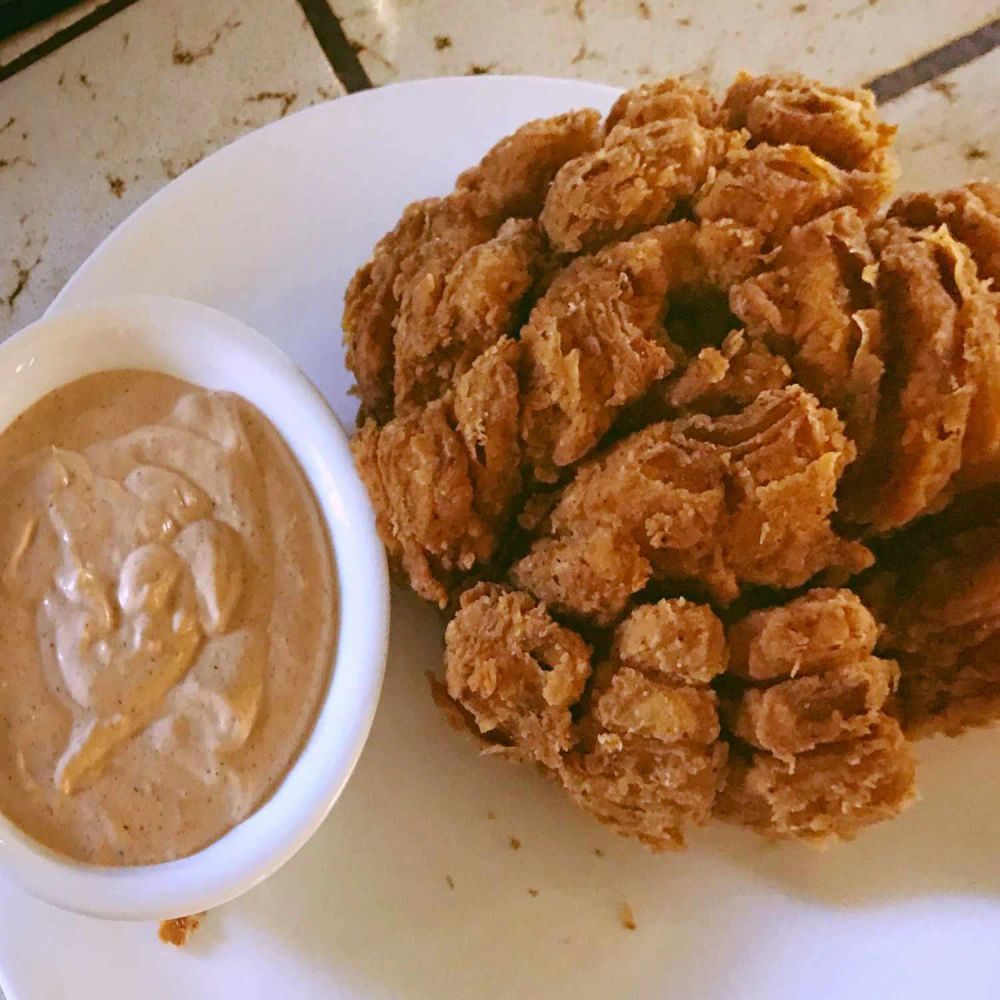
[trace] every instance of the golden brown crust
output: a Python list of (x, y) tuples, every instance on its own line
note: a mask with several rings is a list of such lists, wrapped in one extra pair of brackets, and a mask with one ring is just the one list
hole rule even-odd
[(680, 598), (639, 606), (616, 629), (611, 657), (622, 665), (647, 673), (659, 673), (677, 683), (707, 684), (726, 669), (728, 658), (725, 635), (722, 624), (709, 607)]
[(572, 744), (570, 707), (580, 698), (590, 673), (589, 648), (578, 635), (556, 624), (543, 606), (526, 594), (490, 585), (479, 585), (462, 594), (459, 610), (445, 632), (445, 677), (448, 695), (470, 716), (481, 735), (487, 752), (498, 752), (516, 760), (536, 761), (554, 769), (560, 766), (561, 756)]
[[(507, 331), (502, 316), (496, 316), (487, 298), (492, 288), (499, 292), (501, 311), (517, 297), (516, 289), (522, 282), (523, 261), (491, 261), (489, 252), (467, 261), (453, 277), (450, 272), (471, 249), (493, 238), (506, 218), (534, 218), (538, 214), (553, 176), (563, 163), (597, 147), (601, 139), (600, 115), (590, 109), (528, 123), (495, 145), (477, 166), (460, 175), (452, 195), (413, 203), (406, 208), (397, 226), (377, 243), (370, 260), (355, 274), (346, 291), (343, 320), (348, 368), (355, 376), (364, 414), (385, 422), (393, 415), (393, 381), (402, 382), (404, 400), (412, 382), (420, 382), (421, 367), (414, 373), (396, 370), (398, 312), (404, 303), (404, 356), (409, 352), (420, 362), (430, 351), (420, 340), (429, 336), (431, 349), (439, 343), (428, 326), (442, 320), (448, 328), (448, 340), (471, 335), (476, 341), (489, 343)], [(479, 299), (459, 330), (455, 328), (469, 293)], [(440, 304), (448, 277), (452, 277), (452, 307)], [(471, 322), (482, 315), (492, 325), (482, 332)], [(424, 388), (415, 401), (424, 402), (434, 397)], [(505, 284), (505, 277), (515, 283), (513, 289)]]
[(877, 265), (867, 239), (864, 223), (852, 207), (836, 210), (800, 227), (793, 228), (763, 272), (732, 288), (730, 295), (731, 310), (746, 324), (747, 334), (787, 360), (796, 380), (828, 406), (836, 409), (862, 455), (868, 450), (874, 436), (885, 350), (875, 288)]
[(590, 256), (579, 257), (560, 274), (537, 303), (520, 335), (525, 352), (522, 421), (522, 441), (536, 480), (554, 482), (561, 470), (588, 455), (623, 410), (642, 398), (670, 371), (682, 353), (667, 334), (676, 327), (671, 307), (676, 296), (697, 296), (750, 276), (760, 265), (760, 241), (757, 233), (729, 222), (696, 225), (685, 221), (656, 228)]
[(725, 771), (727, 749), (724, 743), (705, 745), (663, 742), (645, 737), (607, 734), (588, 751), (568, 754), (560, 773), (564, 787), (577, 804), (621, 835), (634, 837), (654, 851), (676, 850), (685, 847), (684, 826), (702, 825), (708, 821)]
[(743, 679), (761, 682), (817, 674), (866, 659), (874, 649), (880, 632), (876, 621), (857, 595), (850, 591), (823, 588), (813, 590), (782, 606), (753, 612), (729, 628), (730, 672)]
[(718, 699), (706, 682), (724, 669), (725, 655), (722, 625), (709, 608), (680, 599), (639, 607), (616, 629), (610, 659), (597, 669), (587, 708), (578, 723), (579, 746), (563, 759), (560, 776), (566, 788), (579, 804), (622, 835), (635, 836), (656, 851), (684, 846), (684, 826), (707, 822), (723, 773), (727, 748), (719, 742)]
[(823, 744), (843, 742), (866, 734), (880, 721), (884, 705), (897, 686), (900, 670), (894, 661), (869, 656), (828, 670), (819, 675), (795, 677), (764, 689), (749, 689), (742, 697), (732, 725), (732, 733), (739, 739), (786, 761)]
[(764, 392), (785, 388), (792, 380), (792, 371), (785, 359), (771, 351), (761, 340), (750, 337), (740, 328), (729, 333), (719, 348), (707, 347), (700, 350), (680, 375), (664, 387), (666, 404), (682, 413), (703, 413), (715, 416), (733, 413), (746, 407)]
[(379, 427), (369, 419), (351, 441), (352, 451), (376, 511), (378, 529), (393, 561), (406, 573), (415, 592), (444, 608), (452, 581), (492, 556), (520, 486), (518, 427), (517, 342), (502, 340), (481, 355), (448, 395)]
[(497, 224), (508, 218), (535, 218), (540, 212), (551, 181), (563, 164), (597, 148), (603, 136), (599, 114), (591, 109), (582, 109), (554, 117), (528, 122), (493, 146), (477, 166), (463, 172), (456, 181), (456, 189), (473, 194), (479, 215), (494, 219)]
[(202, 912), (197, 914), (168, 919), (160, 922), (158, 936), (163, 943), (172, 945), (176, 947), (182, 947), (187, 944), (192, 934), (197, 931), (206, 914)]
[(869, 825), (891, 819), (914, 801), (915, 764), (899, 724), (885, 716), (869, 734), (843, 744), (830, 744), (797, 756), (791, 764), (767, 753), (753, 753), (750, 757), (732, 760), (728, 780), (716, 803), (716, 815), (725, 820), (738, 823), (774, 838), (793, 838), (821, 844), (833, 839), (850, 840)]
[(890, 159), (890, 147), (896, 129), (879, 119), (874, 95), (870, 90), (842, 88), (825, 85), (796, 74), (753, 76), (742, 71), (728, 90), (724, 105), (730, 114), (732, 127), (747, 129), (754, 141), (805, 146), (843, 170), (886, 174), (886, 187), (893, 182), (897, 171)]
[(947, 227), (954, 238), (967, 246), (982, 278), (992, 280), (995, 288), (1000, 287), (1000, 184), (993, 181), (972, 182), (964, 187), (937, 193), (912, 193), (897, 199), (890, 208), (889, 215), (916, 229)]
[(511, 579), (562, 612), (608, 625), (622, 613), (630, 597), (653, 579), (701, 583), (723, 604), (737, 597), (743, 583), (796, 587), (823, 569), (837, 565), (858, 571), (872, 561), (865, 547), (838, 537), (830, 523), (838, 480), (854, 453), (834, 412), (820, 408), (814, 398), (795, 386), (763, 395), (742, 413), (717, 419), (701, 416), (653, 425), (629, 437), (579, 470), (550, 514), (530, 552), (511, 569)]
[(600, 148), (565, 164), (552, 182), (539, 220), (554, 247), (563, 252), (590, 250), (667, 221), (679, 201), (690, 198), (733, 147), (741, 144), (741, 134), (718, 128), (706, 128), (693, 121), (675, 118), (654, 120), (634, 128), (622, 123), (613, 128)]
[(512, 219), (502, 225), (495, 237), (461, 252), (461, 244), (430, 256), (422, 268), (413, 275), (401, 293), (395, 324), (394, 351), (394, 407), (397, 416), (444, 395), (484, 350), (502, 338), (514, 334), (520, 319), (519, 306), (531, 287), (538, 269), (542, 250), (541, 238), (534, 221)]
[(373, 250), (371, 259), (354, 275), (346, 291), (343, 318), (347, 366), (355, 377), (364, 412), (383, 422), (392, 415), (395, 323), (401, 297), (419, 263), (438, 257), (454, 260), (471, 247), (492, 236), (493, 228), (477, 216), (469, 197), (451, 196), (447, 198), (434, 198), (408, 205), (395, 228), (381, 239)]
[(793, 227), (804, 224), (834, 209), (852, 205), (864, 217), (871, 216), (889, 192), (871, 174), (853, 175), (838, 168), (804, 146), (792, 145), (775, 146), (763, 142), (755, 147), (732, 152), (713, 177), (700, 190), (694, 200), (695, 215), (703, 221), (729, 219), (760, 231), (771, 247), (779, 244)]
[(900, 701), (907, 732), (916, 737), (942, 731), (953, 736), (966, 729), (1000, 721), (1000, 527), (983, 527), (958, 534), (922, 551), (902, 569), (872, 588), (878, 610), (886, 620), (886, 632), (879, 647), (899, 659), (901, 670)]
[(981, 281), (967, 247), (955, 240), (946, 229), (914, 231), (891, 219), (874, 231), (873, 240), (880, 255), (879, 290), (887, 321), (890, 369), (883, 385), (877, 444), (860, 468), (845, 497), (845, 511), (849, 517), (885, 533), (944, 506), (957, 489), (993, 478), (1000, 453), (1000, 298)]
[(770, 834), (811, 840), (834, 836), (849, 839), (863, 826), (889, 817), (909, 802), (914, 770), (897, 724), (884, 710), (899, 681), (897, 663), (872, 655), (879, 630), (872, 616), (853, 592), (818, 588), (783, 606), (756, 611), (729, 629), (733, 675), (752, 681), (732, 697), (727, 713), (731, 735), (752, 749), (736, 762), (718, 809), (727, 818)]
[(634, 128), (662, 120), (684, 120), (697, 123), (706, 128), (726, 127), (728, 123), (728, 112), (722, 108), (711, 93), (704, 88), (685, 80), (677, 78), (667, 78), (656, 82), (640, 85), (622, 94), (615, 102), (606, 120), (606, 129), (609, 133), (617, 124)]
[(559, 468), (574, 463), (590, 451), (610, 426), (616, 412), (638, 397), (673, 367), (659, 326), (669, 279), (665, 236), (656, 230), (591, 256), (578, 258), (558, 276), (536, 305), (520, 335), (524, 353), (524, 385), (521, 432), (526, 454), (537, 479), (553, 481)]
[[(541, 764), (597, 819), (659, 851), (683, 845), (685, 829), (718, 815), (770, 835), (816, 841), (848, 837), (904, 808), (913, 798), (914, 765), (902, 733), (955, 732), (1000, 716), (1000, 527), (954, 537), (960, 507), (1000, 479), (1000, 188), (988, 181), (935, 195), (907, 195), (878, 217), (895, 175), (891, 138), (868, 92), (821, 85), (794, 75), (742, 76), (720, 104), (703, 88), (673, 79), (639, 87), (619, 97), (603, 126), (592, 111), (527, 124), (459, 178), (453, 194), (411, 206), (352, 283), (344, 309), (349, 365), (356, 372), (365, 421), (352, 444), (392, 560), (421, 595), (457, 610), (447, 634), (447, 705), (489, 752)], [(678, 592), (734, 609), (776, 604), (723, 626), (710, 607), (681, 598), (647, 603)], [(890, 534), (920, 518), (902, 539), (875, 538), (879, 574), (851, 580), (875, 558), (859, 538)], [(885, 629), (850, 590), (816, 589), (791, 599), (808, 582), (860, 586)], [(907, 537), (925, 555), (898, 569)], [(595, 670), (578, 627), (602, 654)]]

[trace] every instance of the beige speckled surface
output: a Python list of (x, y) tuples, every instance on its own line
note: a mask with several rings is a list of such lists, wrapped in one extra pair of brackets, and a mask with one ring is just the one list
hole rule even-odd
[(295, 0), (154, 0), (133, 5), (0, 85), (0, 268), (0, 337), (37, 318), (78, 265), (112, 228), (165, 183), (211, 151), (281, 115), (343, 92)]
[(626, 86), (654, 75), (689, 74), (699, 80), (723, 87), (740, 67), (760, 71), (793, 69), (845, 83), (859, 83), (895, 67), (997, 16), (996, 0), (962, 0), (946, 3), (899, 0), (741, 0), (723, 3), (704, 0), (476, 0), (329, 0), (359, 51), (360, 59), (374, 82), (483, 71), (577, 77)]
[(987, 55), (905, 95), (885, 107), (886, 118), (899, 125), (897, 148), (903, 171), (899, 189), (910, 190), (958, 184), (984, 176), (1000, 177), (1000, 48)]

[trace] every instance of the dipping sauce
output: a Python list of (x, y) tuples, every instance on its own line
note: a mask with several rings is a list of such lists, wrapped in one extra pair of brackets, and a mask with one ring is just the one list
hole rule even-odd
[(273, 792), (302, 749), (328, 685), (337, 622), (333, 559), (326, 527), (308, 482), (281, 436), (263, 414), (240, 396), (204, 390), (162, 374), (118, 370), (90, 375), (48, 394), (0, 434), (0, 811), (39, 842), (82, 862), (127, 866), (186, 857), (213, 842), (259, 807)]

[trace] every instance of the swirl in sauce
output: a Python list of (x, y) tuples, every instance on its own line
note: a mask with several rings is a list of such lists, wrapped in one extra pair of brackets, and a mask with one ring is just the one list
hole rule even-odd
[(280, 435), (263, 415), (238, 395), (206, 391), (161, 374), (119, 370), (91, 375), (54, 391), (19, 417), (0, 437), (0, 810), (36, 840), (75, 859), (101, 865), (137, 865), (185, 857), (216, 840), (265, 802), (294, 762), (309, 732), (328, 683), (335, 636), (334, 570), (329, 537), (310, 487)]

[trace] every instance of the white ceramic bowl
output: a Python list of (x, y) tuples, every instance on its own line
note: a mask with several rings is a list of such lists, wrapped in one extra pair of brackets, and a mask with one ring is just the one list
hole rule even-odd
[(215, 310), (186, 301), (154, 296), (125, 296), (67, 309), (36, 323), (0, 345), (0, 430), (48, 391), (95, 371), (129, 368), (162, 372), (204, 387), (237, 392), (258, 407), (279, 430), (303, 468), (325, 516), (333, 545), (338, 592), (338, 633), (329, 688), (307, 745), (273, 796), (237, 827), (196, 855), (163, 864), (126, 868), (104, 868), (77, 863), (36, 843), (0, 814), (0, 871), (11, 876), (34, 894), (67, 909), (111, 919), (160, 919), (197, 912), (226, 903), (272, 874), (306, 842), (328, 813), (349, 778), (369, 733), (383, 679), (388, 628), (388, 588), (384, 553), (376, 533), (371, 505), (356, 473), (344, 433), (317, 390), (275, 345), (243, 324)]

